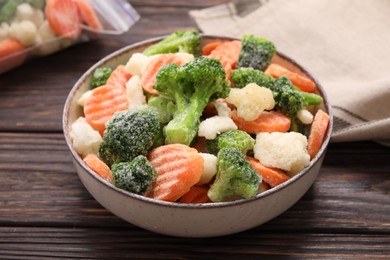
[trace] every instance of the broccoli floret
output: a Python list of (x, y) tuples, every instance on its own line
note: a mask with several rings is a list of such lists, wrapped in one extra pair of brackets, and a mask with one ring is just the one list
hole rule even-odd
[(108, 123), (103, 136), (103, 141), (100, 145), (99, 150), (99, 154), (103, 161), (109, 166), (115, 163), (132, 161), (131, 160), (139, 155), (146, 155), (146, 154), (153, 144), (160, 130), (159, 116), (156, 108), (146, 106), (133, 109), (123, 112), (117, 112)]
[(231, 74), (231, 78), (232, 86), (236, 88), (243, 88), (249, 84), (251, 83), (255, 83), (260, 86), (267, 87), (271, 86), (273, 84), (274, 78), (268, 74), (267, 74), (262, 71), (253, 69), (254, 68), (238, 68), (240, 69), (233, 70)]
[(252, 167), (245, 159), (243, 154), (238, 150), (234, 148), (223, 148), (218, 152), (217, 159), (217, 172), (215, 181), (211, 186), (208, 192), (208, 197), (214, 202), (218, 202), (225, 201), (235, 196), (247, 199), (253, 197), (257, 194), (259, 186), (262, 180), (261, 176)]
[(175, 112), (176, 108), (175, 104), (172, 99), (164, 96), (159, 95), (161, 96), (154, 96), (150, 97), (148, 101), (148, 105), (157, 108), (160, 118), (160, 123), (165, 124), (172, 120), (174, 112)]
[(215, 140), (206, 140), (206, 148), (208, 152), (217, 155), (218, 151), (223, 148), (235, 148), (240, 151), (246, 156), (247, 151), (253, 149), (255, 141), (249, 134), (244, 131), (238, 130), (233, 130), (220, 134)]
[(289, 79), (285, 76), (275, 79), (269, 75), (261, 71), (251, 68), (242, 68), (235, 70), (233, 70), (232, 74), (231, 79), (233, 86), (240, 88), (244, 87), (250, 83), (255, 83), (260, 86), (268, 88), (272, 90), (277, 109), (280, 109), (282, 112), (291, 116), (296, 114), (300, 110), (310, 105), (320, 105), (322, 102), (322, 97), (318, 95), (301, 91), (301, 90), (293, 85)]
[(91, 80), (91, 84), (92, 88), (98, 87), (103, 85), (106, 84), (107, 80), (110, 76), (112, 72), (112, 69), (110, 68), (105, 67), (101, 68), (97, 68), (94, 72)]
[(156, 172), (145, 156), (139, 155), (130, 162), (122, 162), (113, 164), (111, 168), (113, 176), (114, 181), (114, 185), (119, 188), (123, 189), (127, 191), (142, 195), (146, 192), (151, 188), (151, 184), (157, 176)]
[(227, 82), (225, 72), (220, 62), (215, 59), (204, 57), (198, 57), (183, 66), (179, 66), (175, 64), (169, 64), (160, 69), (156, 77), (156, 83), (154, 87), (162, 95), (168, 96), (174, 100), (176, 104), (176, 109), (173, 119), (165, 126), (164, 131), (166, 137), (165, 144), (178, 143), (189, 145), (197, 133), (199, 126), (201, 116), (204, 109), (212, 98), (223, 98), (227, 96), (230, 89)]
[(291, 84), (290, 80), (285, 76), (276, 79), (270, 87), (273, 92), (276, 105), (282, 112), (291, 116), (295, 115), (300, 110), (310, 105), (320, 105), (323, 100), (321, 96), (315, 94), (304, 92)]
[(276, 52), (276, 48), (274, 44), (270, 41), (261, 37), (253, 35), (244, 35), (242, 39), (240, 52), (237, 66), (238, 68), (247, 67), (251, 67), (258, 70), (265, 70), (270, 64), (272, 58)]
[(143, 53), (148, 56), (156, 54), (167, 53), (186, 52), (194, 55), (195, 56), (199, 56), (201, 52), (201, 36), (197, 30), (190, 30), (186, 31), (182, 30), (178, 30), (167, 37), (163, 40), (145, 49)]

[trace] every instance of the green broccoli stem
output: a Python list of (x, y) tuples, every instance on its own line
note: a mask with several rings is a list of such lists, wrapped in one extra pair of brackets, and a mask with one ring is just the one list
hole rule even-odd
[(320, 96), (312, 93), (302, 92), (302, 96), (304, 101), (303, 103), (304, 107), (311, 105), (319, 105), (323, 102), (323, 98)]
[(187, 145), (190, 145), (197, 133), (199, 125), (199, 119), (201, 116), (204, 109), (208, 102), (199, 102), (199, 100), (194, 102), (190, 103), (186, 106), (181, 102), (177, 103), (177, 108), (176, 115), (168, 124), (164, 129), (165, 135), (166, 137), (165, 142), (166, 144), (179, 143)]

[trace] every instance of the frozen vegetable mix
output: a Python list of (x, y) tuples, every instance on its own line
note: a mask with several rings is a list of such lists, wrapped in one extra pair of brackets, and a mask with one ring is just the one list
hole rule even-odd
[(89, 88), (78, 101), (84, 114), (71, 125), (74, 148), (90, 168), (106, 181), (120, 189), (154, 199), (177, 203), (215, 203), (252, 198), (287, 181), (306, 168), (319, 152), (326, 134), (329, 123), (329, 116), (323, 109), (323, 99), (312, 80), (273, 62), (277, 47), (268, 40), (256, 35), (245, 35), (242, 40), (225, 40), (205, 43), (200, 33), (194, 30), (184, 31), (180, 30), (141, 51), (131, 55), (126, 63), (111, 67), (95, 68)]

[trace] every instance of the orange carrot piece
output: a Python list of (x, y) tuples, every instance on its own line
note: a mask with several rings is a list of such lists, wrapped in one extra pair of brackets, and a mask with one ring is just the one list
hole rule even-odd
[(120, 65), (114, 70), (113, 70), (111, 74), (107, 80), (106, 85), (113, 85), (117, 87), (119, 87), (126, 88), (126, 84), (129, 79), (131, 78), (131, 74), (126, 71), (124, 65)]
[(310, 79), (293, 72), (282, 66), (277, 64), (271, 64), (264, 72), (276, 78), (278, 78), (282, 76), (287, 76), (287, 77), (291, 82), (294, 85), (303, 91), (308, 92), (315, 92), (316, 90), (316, 84)]
[(211, 202), (207, 194), (209, 187), (207, 186), (201, 185), (203, 186), (195, 186), (191, 187), (191, 189), (179, 199), (179, 202), (184, 203), (207, 203)]
[(237, 111), (233, 109), (232, 114), (232, 118), (235, 123), (239, 129), (247, 132), (251, 134), (256, 134), (260, 132), (287, 132), (290, 127), (291, 121), (290, 117), (287, 116), (280, 112), (274, 111), (268, 111), (270, 112), (265, 111), (256, 119), (252, 121), (247, 121), (237, 115)]
[(241, 47), (241, 41), (235, 40), (231, 41), (227, 41), (222, 44), (214, 49), (210, 54), (209, 57), (219, 59), (222, 63), (225, 61), (230, 64), (232, 69), (234, 69), (235, 68), (238, 61), (240, 51)]
[(205, 56), (210, 55), (211, 52), (224, 43), (224, 41), (214, 41), (216, 42), (211, 42), (207, 44), (202, 47), (202, 55)]
[(184, 64), (184, 63), (183, 59), (182, 59), (173, 53), (170, 53), (166, 54), (162, 54), (152, 60), (146, 67), (143, 73), (142, 74), (141, 83), (144, 90), (152, 94), (158, 95), (158, 91), (153, 88), (153, 87), (156, 82), (156, 74), (157, 76), (159, 70), (164, 66), (171, 63), (174, 63), (180, 66)]
[(113, 179), (111, 170), (110, 169), (103, 161), (99, 159), (97, 155), (93, 154), (88, 154), (83, 160), (87, 165), (90, 168), (96, 173), (104, 179), (112, 183)]
[(57, 35), (66, 37), (72, 39), (77, 39), (81, 32), (81, 19), (79, 15), (79, 11), (76, 3), (72, 0), (51, 0), (47, 1), (45, 9), (45, 15), (51, 28)]
[(157, 172), (157, 176), (152, 188), (151, 192), (147, 194), (149, 197), (161, 200), (173, 202), (177, 200), (189, 191), (191, 187), (195, 185), (199, 181), (203, 171), (203, 159), (199, 154), (196, 149), (180, 144), (170, 144), (168, 145), (160, 146), (149, 152), (148, 159)]
[(86, 0), (76, 0), (76, 3), (81, 15), (82, 21), (91, 29), (96, 32), (100, 32), (101, 31), (103, 27), (95, 12), (88, 1)]
[(280, 170), (275, 168), (267, 167), (261, 164), (257, 159), (250, 157), (246, 157), (246, 159), (251, 165), (262, 177), (263, 181), (270, 185), (270, 187), (274, 187), (288, 180), (290, 177)]
[(309, 154), (311, 159), (313, 159), (320, 149), (324, 140), (326, 132), (327, 131), (330, 120), (329, 115), (325, 112), (320, 109), (316, 113), (314, 117), (309, 136), (308, 141), (308, 152)]
[(84, 111), (85, 117), (88, 123), (103, 136), (106, 127), (105, 124), (116, 112), (124, 110), (128, 108), (128, 100), (126, 94), (126, 89), (124, 88), (106, 84), (102, 86), (98, 87), (93, 90), (91, 95), (86, 99), (84, 106)]
[(4, 72), (10, 69), (18, 66), (24, 62), (27, 56), (27, 52), (23, 51), (27, 48), (17, 40), (13, 38), (7, 38), (0, 41), (0, 73)]

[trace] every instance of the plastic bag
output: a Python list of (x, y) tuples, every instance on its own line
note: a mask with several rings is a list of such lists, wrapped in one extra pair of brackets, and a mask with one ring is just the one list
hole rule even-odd
[(48, 55), (79, 42), (87, 41), (100, 35), (105, 34), (121, 34), (127, 31), (132, 25), (138, 21), (140, 17), (134, 8), (125, 0), (0, 0), (0, 74), (20, 65), (28, 59), (32, 57)]

